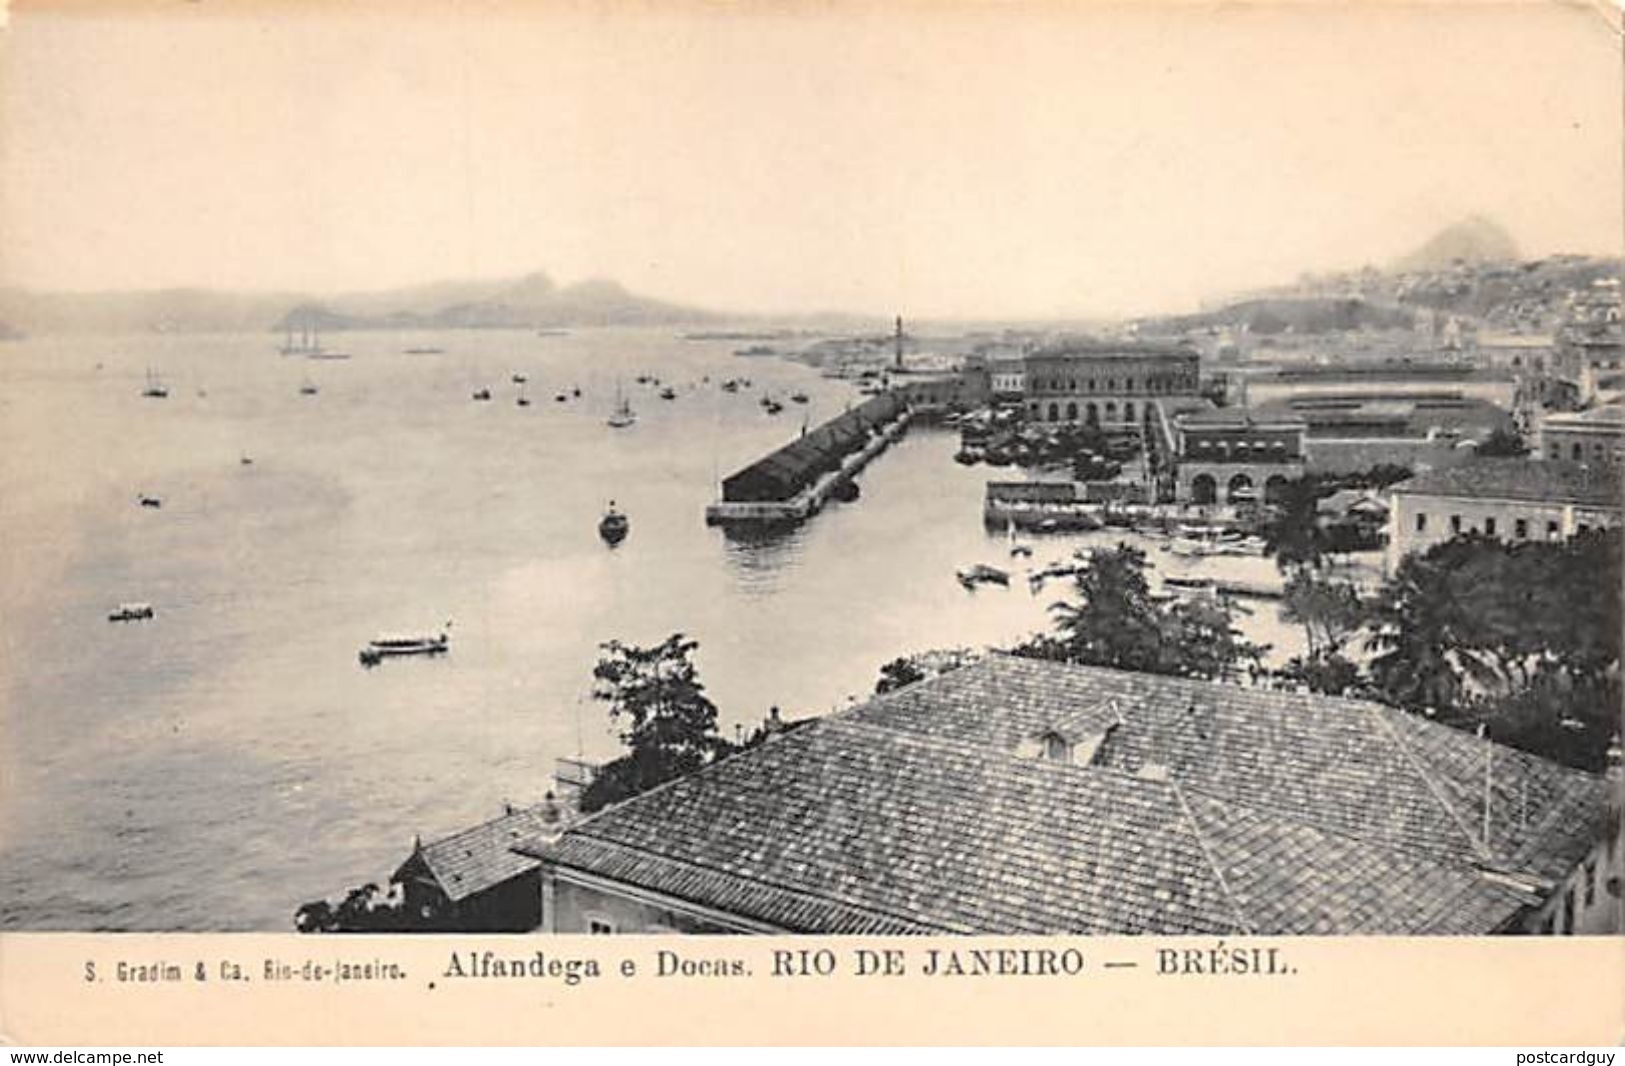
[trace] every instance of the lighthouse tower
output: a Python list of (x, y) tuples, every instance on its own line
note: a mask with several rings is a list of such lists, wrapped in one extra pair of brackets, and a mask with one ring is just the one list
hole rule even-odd
[(903, 358), (903, 340), (904, 336), (902, 315), (898, 315), (895, 320), (894, 335), (894, 369), (901, 371), (904, 365)]

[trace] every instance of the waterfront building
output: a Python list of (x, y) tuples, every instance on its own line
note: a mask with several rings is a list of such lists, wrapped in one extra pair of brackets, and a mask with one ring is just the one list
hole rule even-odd
[(1258, 406), (1261, 416), (1302, 419), (1306, 425), (1306, 468), (1309, 472), (1335, 475), (1367, 471), (1378, 466), (1400, 466), (1419, 471), (1457, 465), (1474, 460), (1477, 446), (1497, 430), (1510, 431), (1515, 427), (1515, 417), (1506, 410), (1481, 398), (1466, 396), (1367, 392), (1307, 394)]
[(1612, 405), (1570, 414), (1555, 413), (1544, 416), (1539, 424), (1535, 452), (1546, 458), (1617, 469), (1625, 458), (1625, 407)]
[(989, 370), (983, 361), (971, 361), (959, 371), (932, 373), (899, 373), (892, 376), (891, 387), (902, 395), (917, 415), (927, 417), (934, 413), (971, 410), (986, 406), (991, 397), (991, 383)]
[(722, 484), (722, 500), (728, 503), (777, 503), (789, 501), (812, 486), (821, 478), (840, 469), (845, 458), (859, 452), (876, 435), (906, 413), (907, 405), (901, 393), (889, 392), (874, 397), (797, 438), (725, 479)]
[(1387, 569), (1392, 574), (1404, 556), (1466, 534), (1479, 534), (1510, 542), (1563, 540), (1592, 529), (1621, 526), (1620, 488), (1613, 471), (1555, 460), (1517, 459), (1482, 459), (1460, 466), (1427, 472), (1392, 486), (1389, 497), (1390, 514)]
[(559, 837), (518, 845), (540, 864), (545, 931), (647, 934), (657, 932), (1257, 935), (1290, 934), (1473, 934), (1539, 929), (1548, 908), (1611, 830), (1605, 781), (1380, 704), (995, 655), (813, 722), (585, 819)]
[(415, 840), (412, 853), (391, 876), (391, 882), (401, 886), (405, 909), (412, 920), (423, 927), (470, 932), (526, 932), (541, 925), (539, 861), (513, 850), (518, 842), (552, 839), (567, 826), (570, 815), (550, 794), (541, 804), (523, 808), (508, 807), (502, 816), (426, 844)]
[(989, 357), (988, 362), (992, 400), (998, 404), (1021, 404), (1025, 398), (1025, 356), (1020, 354), (998, 354)]
[(1180, 414), (1174, 420), (1177, 501), (1203, 505), (1219, 503), (1275, 502), (1288, 481), (1304, 476), (1307, 423), (1296, 415), (1255, 411), (1247, 408), (1219, 408)]
[(1053, 342), (1028, 353), (1024, 361), (1025, 412), (1030, 422), (1091, 424), (1110, 431), (1137, 431), (1148, 416), (1147, 404), (1156, 399), (1197, 395), (1199, 388), (1199, 353), (1185, 344), (1073, 339)]
[(1481, 368), (1463, 362), (1425, 361), (1404, 359), (1259, 368), (1237, 377), (1238, 403), (1261, 407), (1274, 402), (1293, 402), (1312, 397), (1347, 400), (1424, 398), (1441, 399), (1477, 399), (1511, 411), (1517, 401), (1518, 381), (1514, 373), (1502, 368)]

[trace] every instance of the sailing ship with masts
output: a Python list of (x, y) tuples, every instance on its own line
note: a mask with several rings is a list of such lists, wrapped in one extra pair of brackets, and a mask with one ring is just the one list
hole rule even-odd
[[(349, 359), (349, 353), (332, 350), (323, 346), (320, 335), (319, 312), (311, 308), (289, 313), (285, 320), (286, 338), (279, 351), (283, 356), (302, 355), (311, 359)], [(296, 319), (299, 324), (296, 331), (295, 323)]]

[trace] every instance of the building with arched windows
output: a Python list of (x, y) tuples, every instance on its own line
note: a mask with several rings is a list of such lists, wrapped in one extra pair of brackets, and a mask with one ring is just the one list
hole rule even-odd
[(1575, 462), (1585, 465), (1615, 469), (1625, 463), (1625, 407), (1606, 406), (1571, 414), (1549, 414), (1542, 421), (1539, 428), (1538, 453), (1548, 459)]
[(1029, 422), (1087, 424), (1109, 431), (1137, 430), (1149, 415), (1149, 406), (1153, 401), (1196, 396), (1199, 389), (1199, 353), (1190, 346), (1141, 342), (1071, 339), (1052, 343), (1027, 354), (1024, 373), (1025, 413)]
[(1288, 481), (1304, 476), (1307, 422), (1290, 414), (1267, 414), (1243, 408), (1222, 408), (1178, 414), (1173, 421), (1177, 501), (1201, 505), (1274, 502)]

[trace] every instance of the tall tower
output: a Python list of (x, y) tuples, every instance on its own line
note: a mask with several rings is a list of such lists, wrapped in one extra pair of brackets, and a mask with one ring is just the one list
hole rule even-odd
[(899, 371), (903, 369), (903, 321), (902, 316), (898, 315), (895, 320), (894, 335), (894, 368)]

